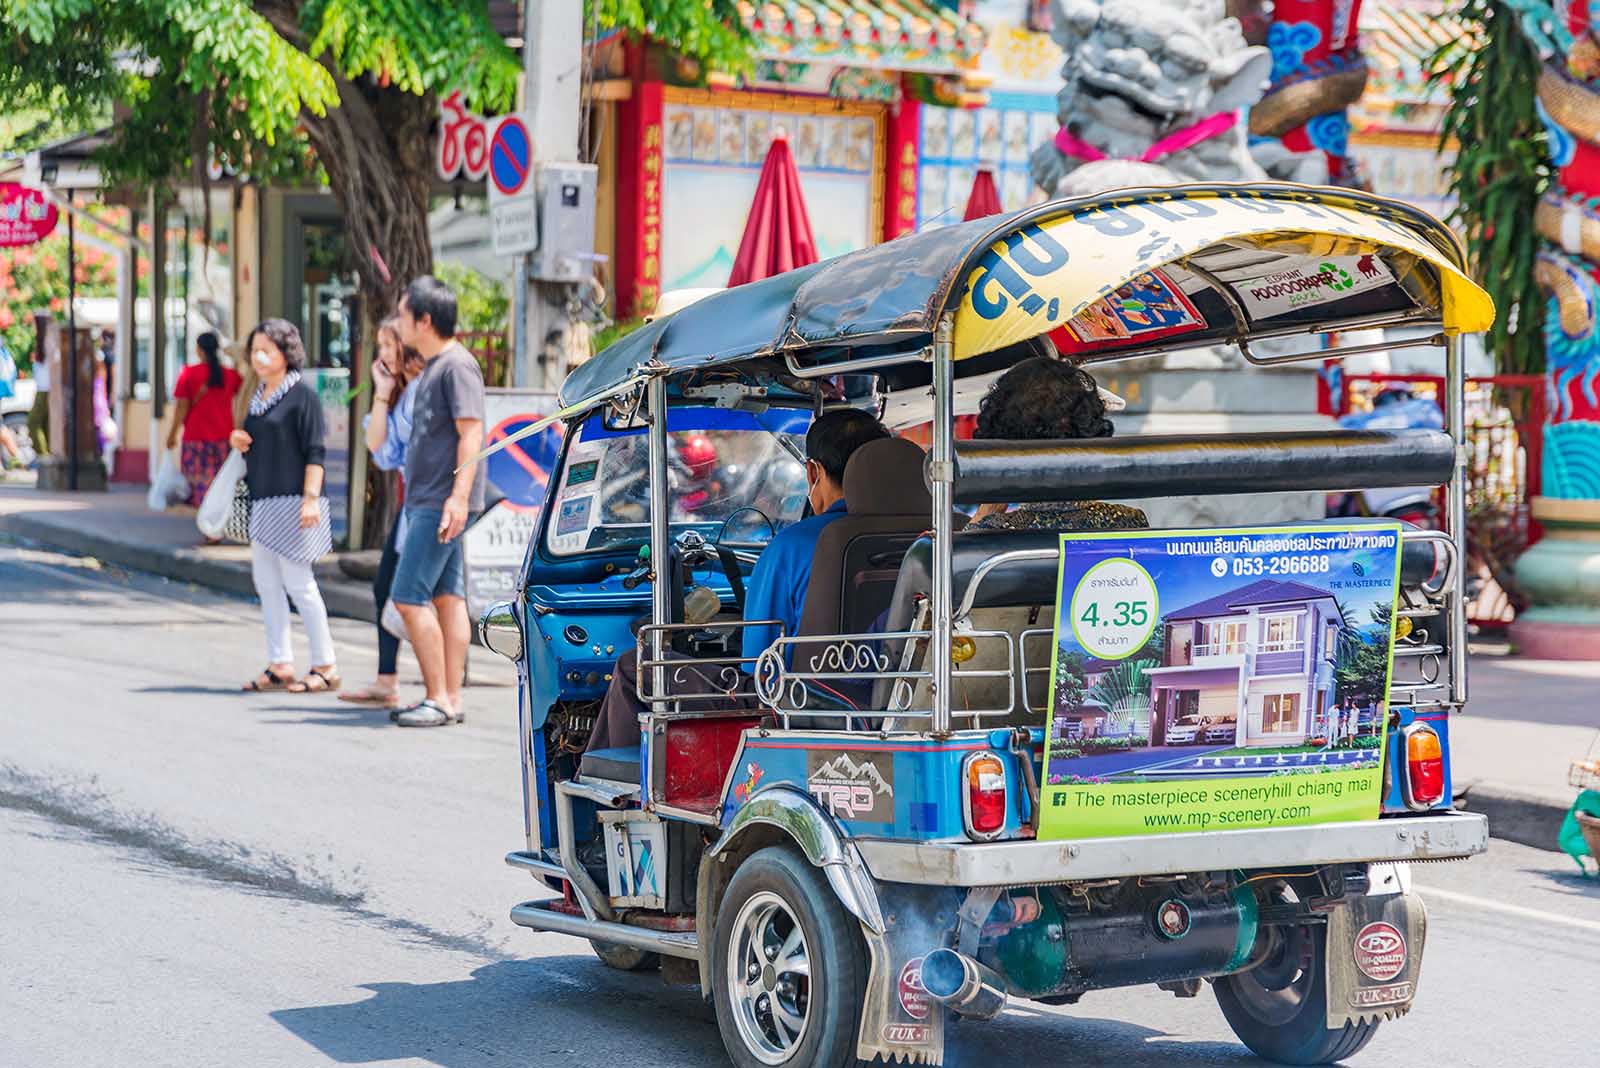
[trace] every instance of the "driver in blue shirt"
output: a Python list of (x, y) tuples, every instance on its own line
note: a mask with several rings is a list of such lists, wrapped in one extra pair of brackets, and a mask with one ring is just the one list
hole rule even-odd
[[(784, 634), (793, 636), (798, 631), (817, 542), (824, 528), (847, 513), (842, 480), (846, 464), (859, 446), (890, 435), (871, 414), (857, 409), (840, 409), (823, 414), (812, 423), (806, 435), (806, 478), (812, 515), (779, 531), (764, 548), (747, 583), (743, 618), (750, 620), (779, 620)], [(616, 748), (637, 749), (641, 738), (638, 717), (649, 709), (636, 698), (636, 655), (630, 651), (620, 656), (585, 752)], [(744, 627), (741, 655), (746, 658), (758, 657), (779, 635), (778, 625)], [(725, 688), (707, 678), (705, 693), (719, 693)]]

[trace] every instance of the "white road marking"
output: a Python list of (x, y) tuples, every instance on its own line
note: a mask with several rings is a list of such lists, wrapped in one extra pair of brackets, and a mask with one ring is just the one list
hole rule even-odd
[(1432, 887), (1420, 886), (1415, 889), (1424, 900), (1437, 899), (1547, 923), (1600, 933), (1600, 922), (1512, 904)]

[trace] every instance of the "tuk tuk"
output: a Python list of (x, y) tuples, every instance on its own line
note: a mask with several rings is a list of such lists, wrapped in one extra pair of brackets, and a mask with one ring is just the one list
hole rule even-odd
[[(561, 389), (563, 448), (515, 598), (482, 616), (482, 641), (517, 664), (527, 844), (506, 857), (556, 894), (513, 907), (517, 925), (587, 938), (607, 965), (699, 985), (737, 1066), (838, 1065), (876, 1059), (941, 1065), (948, 1026), (996, 1017), (1012, 998), (1067, 1005), (1089, 992), (1148, 983), (1189, 998), (1209, 983), (1232, 1030), (1258, 1055), (1293, 1064), (1326, 1064), (1352, 1055), (1415, 997), (1428, 922), (1406, 864), (1467, 858), (1487, 848), (1485, 818), (1451, 807), (1448, 719), (1467, 699), (1463, 566), (1463, 369), (1456, 338), (1492, 323), (1493, 303), (1466, 275), (1463, 247), (1441, 223), (1409, 206), (1353, 191), (1267, 183), (1138, 189), (1055, 202), (914, 235), (702, 298), (641, 328), (577, 368)], [(1239, 715), (1175, 733), (1134, 787), (1054, 772), (1086, 746), (1081, 716), (1052, 715), (1057, 661), (1069, 638), (1054, 628), (1072, 541), (1056, 531), (961, 531), (972, 505), (1419, 486), (1442, 487), (1444, 531), (1366, 519), (1395, 550), (1394, 574), (1346, 583), (1379, 588), (1393, 671), (1367, 702), (1372, 731), (1336, 726), (1319, 739), (1299, 699), (1242, 697)], [(1233, 345), (1249, 366), (1341, 355), (1318, 337), (1359, 328), (1423, 326), (1404, 343), (1443, 350), (1447, 429), (1358, 430), (1017, 442), (957, 440), (956, 421), (1011, 362), (1040, 351), (1085, 366), (1204, 345)], [(931, 422), (927, 454), (870, 474), (882, 497), (849, 501), (828, 561), (814, 560), (802, 626), (747, 657), (742, 631), (778, 622), (743, 618), (744, 588), (767, 541), (806, 511), (801, 438), (813, 417), (839, 406), (858, 406), (901, 425)], [(1360, 759), (1364, 802), (1329, 809), (1256, 807), (1213, 821), (1186, 798), (1303, 796), (1320, 769)], [(585, 749), (601, 700), (628, 650), (635, 656), (642, 741), (637, 749)], [(1258, 650), (1192, 631), (1163, 673), (1234, 670), (1244, 656), (1310, 657), (1292, 631)], [(1167, 824), (1062, 824), (1066, 807), (1130, 789), (1159, 789), (1174, 811)], [(1300, 746), (1242, 747), (1289, 722), (1304, 711)], [(1157, 735), (1156, 698), (1137, 697), (1133, 723)], [(1344, 593), (1324, 596), (1330, 637), (1343, 632)], [(1315, 542), (1320, 515), (1284, 535)]]

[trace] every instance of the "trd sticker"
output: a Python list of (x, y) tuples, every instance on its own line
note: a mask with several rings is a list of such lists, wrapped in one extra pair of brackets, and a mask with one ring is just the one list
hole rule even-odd
[(1390, 923), (1378, 921), (1368, 924), (1359, 931), (1354, 941), (1353, 950), (1354, 961), (1362, 973), (1375, 982), (1385, 983), (1395, 978), (1405, 970), (1407, 959), (1406, 941), (1402, 933)]
[(1409, 981), (1385, 986), (1373, 987), (1357, 987), (1351, 993), (1350, 1000), (1353, 1007), (1360, 1008), (1374, 1008), (1400, 1004), (1408, 1001), (1412, 998), (1413, 985)]
[(892, 755), (881, 759), (864, 755), (858, 763), (847, 751), (813, 751), (808, 754), (807, 791), (832, 815), (845, 819), (892, 824), (894, 819)]
[(930, 1026), (918, 1024), (886, 1024), (883, 1029), (882, 1034), (885, 1042), (900, 1045), (921, 1045), (928, 1043), (930, 1032)]
[(924, 959), (920, 956), (906, 962), (899, 974), (897, 986), (899, 1004), (902, 1010), (914, 1020), (926, 1020), (930, 1010), (929, 1001), (921, 979), (921, 969)]

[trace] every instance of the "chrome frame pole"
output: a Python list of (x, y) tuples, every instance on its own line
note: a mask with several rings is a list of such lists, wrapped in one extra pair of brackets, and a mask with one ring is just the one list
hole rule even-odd
[[(1456, 451), (1454, 468), (1446, 493), (1446, 521), (1449, 534), (1456, 546), (1456, 558), (1462, 568), (1466, 567), (1466, 471), (1467, 465), (1465, 383), (1464, 363), (1458, 337), (1449, 336), (1445, 339), (1447, 411), (1448, 430)], [(1464, 705), (1468, 698), (1467, 661), (1466, 583), (1463, 573), (1453, 585), (1447, 606), (1451, 639), (1449, 653), (1451, 676), (1451, 701)]]
[(934, 541), (931, 610), (932, 717), (931, 730), (934, 735), (948, 734), (951, 730), (953, 607), (953, 446), (954, 430), (953, 407), (953, 314), (947, 312), (937, 321), (932, 350), (933, 432), (930, 468)]
[[(649, 414), (648, 469), (650, 484), (650, 542), (652, 581), (652, 621), (657, 627), (671, 623), (671, 593), (665, 581), (667, 560), (670, 552), (670, 498), (668, 480), (667, 395), (665, 375), (657, 375), (647, 384), (646, 399)], [(661, 664), (664, 658), (663, 632), (653, 629), (649, 635), (650, 659), (658, 665), (652, 669), (651, 692), (657, 695), (665, 694), (665, 669)], [(658, 700), (652, 705), (656, 712), (667, 712), (667, 702)]]

